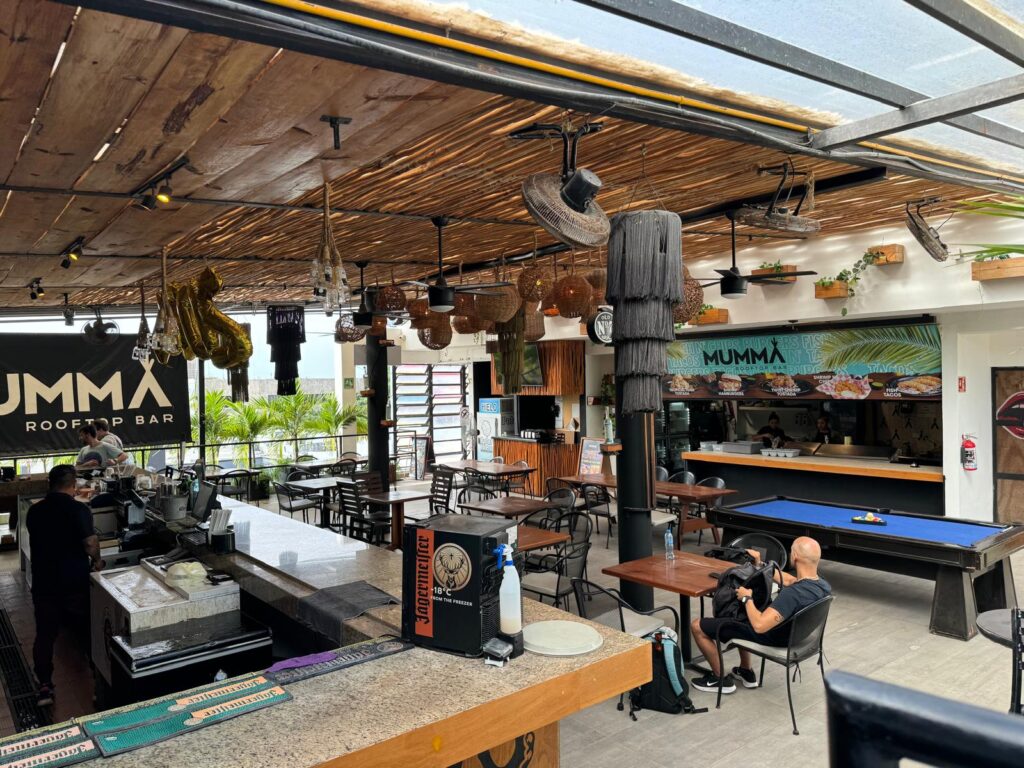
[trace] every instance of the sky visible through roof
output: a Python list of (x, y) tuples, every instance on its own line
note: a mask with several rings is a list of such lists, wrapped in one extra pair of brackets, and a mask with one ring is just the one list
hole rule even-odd
[[(683, 0), (686, 5), (931, 96), (939, 96), (1021, 73), (1018, 66), (899, 0)], [(800, 107), (834, 113), (846, 121), (862, 119), (892, 109), (884, 104), (762, 64), (568, 0), (473, 0), (454, 2), (437, 3), (482, 12), (500, 21), (517, 24), (529, 31), (540, 31), (588, 46), (665, 66), (720, 87), (747, 94), (781, 100)], [(1024, 171), (1024, 151), (947, 125), (937, 124), (906, 131), (898, 136), (923, 140), (978, 157), (993, 164), (1008, 165)], [(978, 113), (1015, 127), (1024, 123), (1024, 106), (1019, 102)], [(994, 5), (1017, 19), (1024, 19), (1024, 0), (997, 0)]]

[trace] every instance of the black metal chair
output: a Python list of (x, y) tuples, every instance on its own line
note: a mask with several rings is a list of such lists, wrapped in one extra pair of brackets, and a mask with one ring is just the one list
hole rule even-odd
[(472, 513), (468, 510), (463, 510), (461, 504), (469, 502), (487, 500), (496, 498), (495, 492), (483, 486), (477, 485), (467, 485), (458, 491), (456, 499), (456, 512), (468, 515)]
[(668, 481), (669, 477), (669, 471), (664, 467), (659, 465), (655, 467), (655, 482), (661, 482)]
[(687, 484), (692, 485), (696, 484), (696, 477), (693, 472), (686, 470), (682, 470), (671, 475), (668, 479), (669, 482)]
[[(716, 497), (709, 503), (699, 503), (691, 506), (689, 513), (694, 516), (706, 518), (706, 510), (710, 507), (717, 507), (721, 502), (723, 497)], [(698, 481), (695, 485), (702, 487), (707, 487), (715, 489), (723, 489), (727, 486), (725, 480), (719, 477), (711, 476)], [(712, 534), (715, 542), (720, 544), (720, 534), (717, 528), (712, 528)], [(698, 532), (698, 546), (702, 539), (703, 530)]]
[(381, 545), (385, 544), (385, 534), (390, 530), (391, 520), (390, 511), (375, 506), (364, 498), (364, 494), (379, 492), (383, 485), (375, 472), (372, 477), (378, 477), (376, 484), (369, 475), (364, 482), (340, 484), (339, 489), (339, 510), (341, 527), (349, 536), (372, 544)]
[(604, 517), (607, 521), (606, 550), (610, 545), (610, 538), (613, 526), (618, 522), (616, 516), (611, 507), (611, 498), (606, 488), (599, 486), (586, 484), (581, 489), (584, 505), (584, 509), (587, 514), (595, 519), (596, 529), (599, 535), (599, 519)]
[(781, 569), (785, 569), (788, 562), (788, 553), (784, 545), (777, 539), (767, 534), (758, 532), (748, 532), (732, 540), (726, 546), (744, 549), (755, 549), (764, 551), (763, 561), (774, 561)]
[(786, 647), (767, 646), (748, 640), (730, 640), (723, 649), (720, 639), (715, 638), (720, 670), (724, 673), (720, 676), (716, 708), (721, 708), (722, 684), (725, 678), (723, 652), (732, 648), (739, 648), (761, 658), (761, 667), (758, 677), (758, 687), (762, 686), (766, 661), (783, 666), (786, 671), (787, 694), (794, 735), (799, 735), (792, 698), (790, 670), (799, 671), (799, 663), (817, 655), (817, 661), (824, 682), (823, 636), (833, 598), (829, 595), (799, 611), (787, 620), (775, 628), (775, 632), (784, 627), (789, 627), (789, 639)]
[(333, 476), (338, 477), (354, 477), (357, 467), (356, 462), (350, 459), (343, 458), (328, 467), (328, 473)]
[(218, 476), (216, 482), (218, 494), (232, 498), (244, 499), (248, 501), (251, 495), (251, 477), (250, 473), (244, 470), (231, 470), (222, 475)]
[[(678, 634), (680, 621), (678, 611), (670, 605), (660, 605), (648, 610), (642, 610), (632, 607), (616, 589), (606, 588), (585, 579), (580, 578), (572, 580), (579, 616), (637, 637), (644, 637), (664, 625), (673, 629)], [(603, 595), (614, 600), (614, 607), (595, 616), (589, 616), (585, 607), (591, 598)], [(655, 616), (662, 612), (668, 612), (671, 618), (671, 624)]]
[(451, 507), (451, 497), (455, 472), (450, 467), (438, 466), (433, 469), (431, 484), (431, 497), (429, 503), (431, 514), (451, 514), (453, 511)]
[(318, 499), (313, 499), (298, 490), (277, 482), (273, 482), (277, 497), (279, 509), (289, 513), (293, 520), (295, 512), (302, 512), (303, 522), (308, 523), (308, 510), (320, 507), (321, 501)]
[[(505, 489), (507, 494), (518, 493), (525, 496), (529, 495), (527, 491), (528, 475), (526, 472), (512, 476), (505, 481)], [(510, 465), (514, 467), (521, 467), (525, 469), (529, 469), (529, 463), (523, 459)]]
[(542, 560), (543, 571), (525, 574), (522, 579), (522, 589), (537, 596), (540, 601), (545, 597), (552, 599), (555, 607), (562, 607), (564, 602), (574, 592), (572, 581), (583, 577), (586, 570), (587, 558), (591, 544), (589, 542), (575, 543), (571, 541), (559, 547), (557, 552), (546, 556)]
[[(590, 518), (584, 513), (576, 511), (565, 511), (558, 506), (532, 513), (521, 521), (520, 525), (534, 525), (539, 528), (570, 534), (569, 544), (589, 543), (593, 529), (593, 524)], [(541, 549), (526, 553), (524, 563), (527, 572), (542, 572), (548, 568), (550, 555), (558, 553), (558, 546)], [(586, 579), (586, 569), (582, 575)]]

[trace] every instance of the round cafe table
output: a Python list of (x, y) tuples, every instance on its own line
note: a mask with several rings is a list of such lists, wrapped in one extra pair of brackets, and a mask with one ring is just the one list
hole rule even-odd
[[(1013, 609), (997, 609), (984, 612), (977, 616), (977, 626), (980, 633), (990, 640), (1006, 647), (1013, 648), (1012, 621)], [(1022, 690), (1022, 662), (1021, 653), (1015, 650), (1013, 656), (1013, 663), (1011, 689), (1011, 704), (1009, 710), (1011, 714), (1022, 714), (1024, 704), (1021, 700)]]

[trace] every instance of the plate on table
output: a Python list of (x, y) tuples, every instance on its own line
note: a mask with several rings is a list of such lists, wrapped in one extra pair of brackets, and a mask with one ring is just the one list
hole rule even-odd
[(588, 653), (601, 647), (604, 638), (592, 627), (579, 622), (563, 620), (552, 620), (532, 623), (523, 628), (524, 649), (541, 655), (556, 656), (573, 656)]
[(872, 390), (869, 378), (853, 376), (846, 374), (838, 374), (822, 382), (815, 388), (820, 392), (828, 395), (834, 399), (864, 399), (868, 397)]
[(905, 376), (894, 379), (885, 384), (885, 390), (895, 389), (902, 395), (916, 397), (932, 397), (941, 395), (942, 389), (942, 382), (940, 378), (932, 375), (917, 375), (913, 376)]

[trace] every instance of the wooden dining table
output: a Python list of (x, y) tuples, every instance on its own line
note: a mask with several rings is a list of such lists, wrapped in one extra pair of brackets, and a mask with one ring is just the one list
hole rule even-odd
[(517, 528), (517, 550), (525, 552), (557, 546), (570, 540), (570, 533), (521, 524)]
[(511, 518), (523, 517), (551, 507), (552, 503), (542, 498), (509, 496), (473, 501), (459, 502), (458, 506), (464, 510)]
[(718, 575), (736, 565), (731, 562), (705, 557), (687, 552), (677, 552), (675, 559), (668, 559), (662, 554), (611, 566), (602, 569), (603, 574), (639, 584), (676, 593), (679, 597), (680, 627), (680, 645), (684, 662), (692, 666), (693, 655), (691, 641), (690, 623), (691, 619), (690, 599), (710, 596), (717, 587)]
[(404, 529), (404, 503), (432, 498), (429, 491), (413, 491), (391, 490), (374, 493), (368, 493), (361, 496), (363, 500), (370, 503), (389, 506), (391, 511), (391, 542), (387, 549), (393, 550), (401, 549), (402, 538)]
[[(681, 502), (711, 505), (720, 497), (735, 494), (737, 490), (725, 488), (720, 489), (692, 484), (664, 481), (656, 481), (654, 488), (656, 496), (667, 497), (669, 506), (674, 497)], [(678, 523), (675, 544), (678, 550), (681, 545), (683, 534), (707, 527), (713, 531), (716, 543), (718, 542), (718, 531), (705, 518), (686, 516), (682, 503), (678, 507)], [(617, 476), (605, 474), (578, 474), (556, 478), (561, 481), (574, 486), (593, 485), (613, 490), (617, 487)]]

